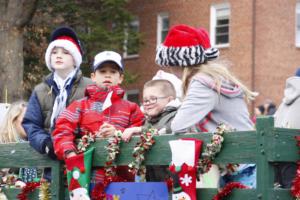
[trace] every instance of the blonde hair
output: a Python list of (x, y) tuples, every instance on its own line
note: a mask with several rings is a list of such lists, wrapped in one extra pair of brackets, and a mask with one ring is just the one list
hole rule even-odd
[(160, 91), (162, 93), (166, 95), (167, 96), (171, 96), (175, 98), (176, 98), (176, 91), (172, 83), (169, 81), (165, 79), (154, 79), (156, 80), (151, 80), (145, 83), (144, 86), (144, 91), (146, 88), (153, 87), (157, 87)]
[(0, 143), (7, 143), (18, 142), (21, 137), (22, 139), (21, 133), (18, 133), (16, 129), (16, 125), (15, 124), (17, 119), (22, 113), (25, 108), (26, 108), (27, 104), (26, 102), (22, 101), (18, 101), (11, 104), (6, 114), (1, 127), (0, 128)]
[(220, 94), (221, 87), (222, 83), (222, 81), (229, 81), (237, 85), (242, 89), (245, 94), (246, 99), (247, 101), (254, 100), (258, 93), (250, 90), (240, 81), (228, 70), (229, 63), (221, 60), (216, 60), (214, 61), (210, 61), (204, 64), (202, 64), (192, 67), (186, 67), (184, 68), (182, 80), (183, 82), (182, 86), (183, 90), (183, 95), (185, 96), (187, 92), (189, 84), (194, 75), (198, 73), (202, 73), (207, 75), (212, 78), (216, 85), (217, 92)]

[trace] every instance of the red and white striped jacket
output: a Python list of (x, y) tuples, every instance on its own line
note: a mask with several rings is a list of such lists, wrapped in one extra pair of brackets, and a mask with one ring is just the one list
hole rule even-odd
[[(67, 109), (61, 114), (57, 120), (55, 129), (52, 133), (53, 139), (54, 149), (59, 159), (63, 159), (64, 153), (70, 150), (76, 150), (76, 146), (74, 142), (77, 134), (82, 135), (89, 133), (94, 133), (99, 130), (100, 126), (105, 122), (114, 125), (117, 129), (122, 131), (126, 128), (143, 125), (144, 120), (144, 116), (137, 104), (123, 99), (124, 91), (119, 86), (115, 86), (108, 88), (102, 88), (95, 85), (89, 85), (85, 92), (85, 98), (75, 101), (67, 107)], [(111, 101), (112, 105), (104, 110), (103, 109), (103, 104), (107, 96), (112, 91)]]

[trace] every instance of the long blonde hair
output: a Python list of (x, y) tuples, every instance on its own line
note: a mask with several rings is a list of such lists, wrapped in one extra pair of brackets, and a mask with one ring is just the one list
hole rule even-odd
[(254, 100), (258, 93), (250, 90), (240, 81), (228, 70), (229, 63), (221, 60), (217, 60), (213, 61), (210, 61), (204, 64), (201, 64), (197, 66), (189, 67), (185, 67), (183, 72), (182, 81), (183, 95), (185, 96), (187, 92), (189, 84), (194, 75), (198, 73), (202, 73), (207, 75), (212, 78), (215, 82), (218, 94), (219, 93), (220, 94), (221, 85), (223, 80), (229, 81), (237, 85), (242, 89), (245, 94), (247, 101)]
[(26, 108), (27, 104), (26, 102), (22, 101), (18, 101), (11, 104), (6, 114), (2, 124), (0, 128), (0, 143), (5, 143), (18, 142), (21, 137), (22, 140), (24, 136), (23, 136), (17, 131), (16, 126), (17, 119), (22, 113), (25, 108)]

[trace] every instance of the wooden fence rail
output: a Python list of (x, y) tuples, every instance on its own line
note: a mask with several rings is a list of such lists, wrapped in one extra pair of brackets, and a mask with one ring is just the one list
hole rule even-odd
[[(298, 130), (292, 129), (274, 128), (273, 118), (266, 117), (257, 119), (256, 131), (233, 132), (226, 134), (225, 133), (223, 147), (221, 151), (213, 163), (257, 163), (257, 189), (235, 190), (228, 199), (233, 200), (255, 200), (259, 199), (264, 200), (288, 200), (293, 199), (290, 194), (290, 190), (286, 189), (273, 189), (274, 175), (274, 171), (272, 163), (277, 162), (297, 161), (299, 159), (298, 150), (294, 137), (300, 134)], [(48, 167), (52, 168), (52, 174), (51, 191), (53, 200), (60, 200), (67, 199), (62, 178), (62, 163), (48, 159), (46, 156), (41, 155), (34, 150), (26, 143), (20, 143), (18, 144), (6, 144), (0, 145), (0, 168), (9, 167)], [(203, 140), (205, 144), (211, 140), (211, 133), (200, 133), (202, 134), (169, 135), (156, 137), (156, 143), (146, 155), (146, 165), (168, 165), (171, 160), (171, 154), (168, 142), (170, 140), (178, 139), (183, 137), (196, 138)], [(118, 157), (117, 162), (118, 165), (126, 165), (132, 161), (132, 150), (138, 139), (134, 138), (130, 143), (121, 143), (121, 153)], [(104, 147), (107, 143), (106, 141), (98, 141), (93, 144), (96, 148), (93, 160), (93, 166), (104, 166), (107, 153)], [(217, 193), (217, 189), (197, 189), (197, 197), (202, 200), (211, 200), (213, 196)], [(8, 189), (4, 191), (9, 200), (15, 199), (20, 190), (16, 189)], [(32, 193), (29, 199), (38, 199), (38, 191)]]

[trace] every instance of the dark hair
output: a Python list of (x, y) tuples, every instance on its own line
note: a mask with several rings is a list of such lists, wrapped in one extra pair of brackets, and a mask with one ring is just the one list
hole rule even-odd
[(118, 70), (120, 74), (124, 74), (124, 71), (120, 68), (118, 64), (112, 61), (106, 61), (100, 64), (100, 65), (96, 67), (96, 68), (95, 70), (93, 65), (91, 65), (91, 69), (93, 73), (94, 72), (99, 69), (101, 69), (104, 64), (109, 64), (114, 65), (117, 69), (118, 67)]
[(264, 105), (260, 105), (257, 107), (258, 109), (261, 113), (262, 114), (264, 114), (265, 110)]
[(267, 114), (266, 112), (267, 115), (271, 115), (275, 114), (276, 110), (276, 105), (274, 103), (270, 103), (267, 108), (267, 112), (266, 110)]

